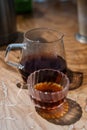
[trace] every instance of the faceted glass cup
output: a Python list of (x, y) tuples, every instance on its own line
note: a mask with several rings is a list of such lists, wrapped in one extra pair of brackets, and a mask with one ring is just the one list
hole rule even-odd
[[(39, 70), (34, 72), (28, 76), (27, 84), (28, 84), (29, 95), (34, 104), (34, 106), (39, 108), (47, 110), (51, 110), (62, 107), (62, 106), (66, 100), (66, 97), (68, 92), (69, 86), (69, 80), (66, 75), (59, 71), (51, 69), (41, 69), (43, 70)], [(62, 90), (61, 88), (62, 86)]]

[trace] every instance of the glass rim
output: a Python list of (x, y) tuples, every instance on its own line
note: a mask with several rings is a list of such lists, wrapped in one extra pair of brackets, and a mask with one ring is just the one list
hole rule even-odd
[[(49, 30), (51, 32), (56, 32), (57, 34), (57, 39), (49, 42), (45, 42), (48, 43), (52, 43), (56, 42), (61, 41), (64, 36), (65, 35), (61, 32), (59, 32), (55, 29), (43, 27), (39, 28), (34, 28), (29, 30), (24, 33), (24, 37), (27, 41), (35, 44), (36, 42), (36, 44), (43, 43), (43, 42), (35, 41), (31, 39), (30, 39), (26, 36), (29, 32), (30, 33), (34, 31), (41, 30)], [(60, 35), (60, 38), (58, 38), (58, 35)], [(44, 43), (44, 44), (45, 44), (46, 43)]]
[[(59, 73), (63, 76), (64, 76), (67, 81), (65, 87), (64, 86), (63, 90), (54, 92), (43, 92), (39, 90), (35, 89), (32, 87), (31, 89), (37, 93), (39, 94), (39, 93), (44, 95), (48, 95), (46, 94), (51, 95), (61, 94), (67, 91), (68, 91), (69, 87), (69, 78), (62, 72), (57, 70), (49, 69), (42, 69), (35, 71), (28, 76), (32, 76), (34, 73), (41, 71), (47, 70), (51, 70)], [(30, 85), (29, 82), (28, 85)], [(30, 77), (28, 77), (28, 78), (29, 78)], [(28, 83), (28, 80), (27, 81)]]

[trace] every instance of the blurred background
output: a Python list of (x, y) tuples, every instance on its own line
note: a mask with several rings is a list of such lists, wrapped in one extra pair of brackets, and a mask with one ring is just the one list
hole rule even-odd
[[(67, 33), (67, 30), (71, 28), (72, 28), (72, 32), (69, 32), (73, 34), (73, 29), (76, 29), (74, 33), (77, 32), (77, 27), (78, 26), (74, 24), (78, 22), (77, 19), (77, 1), (73, 0), (54, 0), (56, 1), (50, 0), (1, 0), (0, 3), (0, 20), (1, 18), (0, 25), (0, 45), (8, 44), (12, 42), (15, 42), (18, 37), (19, 37), (19, 33), (17, 32), (23, 32), (23, 33), (32, 28), (39, 27), (51, 27), (57, 29), (57, 28), (61, 30), (62, 32)], [(66, 24), (67, 26), (62, 27), (62, 25), (64, 25)], [(70, 20), (70, 24), (68, 23)]]
[[(69, 34), (75, 35), (75, 37), (79, 42), (83, 43), (87, 43), (87, 11), (86, 7), (87, 5), (87, 1), (85, 0), (54, 0), (56, 1), (50, 0), (1, 0), (0, 3), (0, 20), (1, 18), (0, 25), (0, 45), (7, 44), (8, 44), (11, 42), (15, 42), (15, 40), (19, 37), (18, 35), (19, 33), (17, 32), (23, 32), (23, 33), (32, 28), (39, 27), (52, 27), (56, 29), (58, 28), (58, 29), (64, 33), (68, 33), (66, 32), (69, 31)], [(70, 31), (71, 30), (73, 31)]]

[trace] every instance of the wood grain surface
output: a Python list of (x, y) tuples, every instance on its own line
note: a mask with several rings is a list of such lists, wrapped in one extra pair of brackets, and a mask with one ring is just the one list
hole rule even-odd
[[(17, 28), (19, 32), (25, 32), (30, 29), (37, 27), (50, 27), (62, 32), (65, 34), (64, 41), (66, 56), (66, 57), (68, 68), (74, 71), (82, 72), (83, 74), (83, 82), (81, 86), (77, 89), (68, 92), (68, 98), (73, 100), (74, 101), (79, 104), (82, 110), (82, 114), (78, 121), (74, 122), (69, 125), (59, 125), (48, 121), (41, 117), (35, 110), (29, 99), (28, 90), (19, 88), (15, 85), (19, 82), (22, 82), (21, 77), (17, 69), (9, 66), (5, 63), (4, 58), (6, 46), (0, 48), (0, 130), (52, 130), (87, 130), (87, 45), (79, 43), (75, 38), (75, 35), (78, 31), (77, 7), (77, 5), (70, 2), (63, 3), (59, 3), (59, 1), (55, 1), (55, 4), (54, 2), (50, 3), (49, 2), (42, 4), (34, 4), (34, 10), (32, 15), (29, 14), (17, 15)], [(9, 59), (18, 62), (20, 58), (20, 52), (18, 51), (12, 51), (10, 55), (9, 54)]]

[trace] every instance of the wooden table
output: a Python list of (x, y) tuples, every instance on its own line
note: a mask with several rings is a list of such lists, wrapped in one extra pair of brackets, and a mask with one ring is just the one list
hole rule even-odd
[[(70, 130), (74, 127), (75, 129), (72, 130), (81, 130), (84, 128), (84, 130), (87, 130), (87, 112), (86, 108), (87, 90), (87, 45), (85, 44), (81, 44), (75, 40), (75, 35), (78, 30), (77, 19), (77, 14), (76, 5), (75, 5), (71, 3), (62, 3), (56, 2), (51, 4), (48, 4), (48, 3), (40, 5), (34, 5), (34, 11), (33, 15), (28, 14), (22, 15), (18, 15), (17, 18), (17, 27), (19, 32), (25, 32), (30, 29), (37, 27), (50, 27), (62, 32), (65, 34), (64, 41), (65, 49), (66, 53), (66, 57), (68, 68), (69, 68), (74, 71), (78, 71), (83, 73), (83, 84), (77, 89), (68, 92), (68, 98), (69, 98), (76, 101), (81, 107), (83, 112), (81, 117), (75, 124), (60, 126), (62, 125), (56, 125), (47, 121), (37, 114), (34, 109), (30, 102), (30, 100), (28, 94), (28, 90), (24, 89), (21, 89), (16, 86), (17, 83), (21, 81), (21, 77), (17, 69), (9, 66), (5, 63), (4, 59), (5, 51), (6, 47), (1, 47), (0, 50), (0, 130), (52, 130)], [(19, 61), (20, 52), (18, 51), (12, 51), (10, 55), (10, 59), (15, 61)]]

